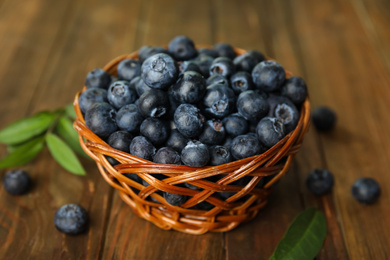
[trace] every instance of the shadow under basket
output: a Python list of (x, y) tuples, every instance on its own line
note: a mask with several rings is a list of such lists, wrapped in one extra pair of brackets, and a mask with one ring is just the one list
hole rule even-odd
[[(272, 187), (288, 170), (295, 154), (299, 151), (303, 138), (309, 127), (310, 111), (310, 105), (307, 98), (300, 109), (300, 117), (297, 127), (274, 146), (262, 154), (217, 166), (208, 166), (197, 168), (180, 165), (173, 165), (157, 164), (121, 151), (114, 149), (90, 130), (86, 125), (78, 103), (79, 96), (86, 88), (77, 93), (74, 100), (74, 106), (77, 116), (73, 127), (78, 131), (80, 143), (85, 152), (95, 161), (101, 174), (107, 183), (119, 191), (120, 196), (134, 211), (139, 216), (166, 230), (172, 229), (191, 234), (203, 234), (210, 231), (215, 232), (223, 232), (231, 230), (243, 222), (253, 219), (261, 209), (265, 206)], [(117, 58), (108, 63), (103, 69), (115, 77), (118, 63), (125, 58), (138, 59), (138, 51)], [(187, 196), (187, 201), (180, 206), (173, 206), (167, 202), (162, 195), (162, 191)], [(114, 167), (108, 162), (107, 157), (112, 157), (120, 163)], [(247, 51), (240, 49), (234, 49), (239, 56)], [(286, 72), (288, 78), (292, 73)], [(145, 182), (150, 185), (145, 186)]]

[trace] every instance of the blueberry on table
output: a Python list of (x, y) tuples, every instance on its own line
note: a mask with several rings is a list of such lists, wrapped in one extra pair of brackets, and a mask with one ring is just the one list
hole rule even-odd
[(107, 90), (102, 88), (89, 88), (83, 92), (79, 97), (79, 106), (81, 111), (85, 114), (88, 109), (95, 103), (100, 102), (108, 102), (107, 95)]
[(296, 76), (292, 76), (286, 80), (281, 89), (281, 95), (286, 97), (290, 99), (295, 105), (299, 107), (304, 101), (308, 95), (307, 88), (305, 81), (301, 78)]
[(278, 63), (271, 60), (261, 61), (258, 65), (256, 65), (252, 71), (252, 78), (254, 83), (257, 88), (266, 92), (273, 92), (279, 90), (284, 82), (285, 78), (285, 71), (283, 67)]
[(232, 140), (231, 147), (231, 153), (234, 159), (237, 160), (253, 156), (260, 154), (265, 151), (265, 149), (262, 145), (258, 139), (255, 134), (247, 134), (245, 135), (241, 135), (236, 137)]
[(172, 129), (174, 130), (171, 130), (170, 136), (169, 136), (167, 141), (166, 142), (166, 146), (170, 147), (177, 151), (177, 152), (181, 153), (182, 149), (186, 146), (189, 140), (189, 139), (183, 136), (177, 129)]
[(79, 205), (75, 204), (66, 204), (56, 211), (54, 218), (55, 227), (61, 232), (70, 235), (75, 235), (79, 234), (83, 232), (87, 229), (88, 223), (88, 215), (85, 209)]
[(203, 131), (199, 136), (199, 141), (205, 144), (210, 145), (215, 145), (223, 143), (224, 140), (226, 135), (225, 129), (221, 121), (220, 120), (212, 119), (213, 120), (208, 120), (204, 125)]
[(184, 73), (172, 87), (171, 90), (171, 94), (175, 100), (176, 100), (180, 103), (184, 103), (195, 104), (199, 102), (203, 97), (206, 91), (206, 82), (203, 76), (195, 71), (189, 71)]
[(233, 160), (229, 149), (224, 146), (219, 145), (216, 145), (209, 147), (210, 158), (209, 165), (214, 166), (215, 166), (228, 163), (232, 161)]
[(267, 101), (259, 94), (252, 90), (248, 90), (241, 93), (238, 98), (236, 104), (239, 114), (249, 121), (251, 121), (258, 122), (259, 120), (267, 115), (269, 110), (269, 105)]
[(119, 128), (119, 129), (133, 133), (135, 133), (139, 132), (139, 128), (141, 124), (144, 119), (140, 113), (138, 111), (137, 105), (133, 104), (123, 106), (117, 113), (116, 116), (116, 121)]
[(211, 65), (209, 70), (209, 74), (212, 75), (219, 74), (224, 76), (227, 78), (228, 78), (235, 72), (235, 68), (233, 63), (231, 59), (224, 57), (220, 57), (215, 59), (214, 59)]
[(321, 106), (314, 109), (311, 116), (312, 121), (317, 130), (322, 132), (326, 132), (331, 130), (334, 128), (337, 118), (335, 112), (330, 108), (325, 106)]
[(181, 163), (181, 158), (179, 153), (172, 148), (170, 147), (163, 147), (159, 149), (154, 156), (153, 161), (153, 162), (163, 164), (173, 164), (180, 165)]
[(269, 148), (273, 146), (281, 140), (285, 135), (285, 127), (283, 123), (280, 119), (273, 117), (265, 117), (260, 120), (260, 121), (257, 126), (256, 130), (257, 136), (260, 141), (265, 147)]
[(88, 128), (94, 133), (100, 137), (104, 139), (110, 136), (112, 133), (116, 131), (118, 127), (115, 119), (116, 115), (116, 111), (110, 104), (103, 102), (98, 102), (91, 106), (91, 108), (87, 110), (85, 117), (85, 121)]
[(198, 141), (189, 141), (187, 145), (184, 148), (181, 153), (181, 159), (184, 164), (191, 167), (201, 167), (206, 165), (209, 161), (210, 157), (208, 149), (208, 147), (204, 144)]
[(129, 153), (130, 149), (130, 144), (133, 137), (129, 132), (125, 131), (116, 131), (109, 136), (107, 143), (113, 148), (124, 152)]
[(223, 123), (227, 134), (234, 137), (240, 135), (242, 135), (248, 132), (248, 121), (242, 116), (238, 113), (233, 113), (235, 114), (231, 114), (223, 119)]
[(160, 53), (152, 56), (145, 60), (141, 68), (141, 75), (143, 80), (149, 87), (159, 89), (165, 89), (175, 82), (177, 78), (178, 72), (175, 62), (172, 57), (166, 54)]
[(140, 133), (148, 139), (152, 144), (157, 146), (161, 145), (165, 143), (169, 136), (170, 130), (169, 126), (167, 122), (157, 118), (147, 118), (141, 123), (140, 128)]
[(200, 112), (200, 111), (196, 106), (189, 104), (181, 104), (176, 110), (174, 114), (174, 122), (176, 127), (180, 133), (184, 136), (188, 138), (194, 138), (198, 136), (202, 132), (203, 126), (205, 120), (204, 116)]
[(129, 82), (125, 81), (117, 81), (113, 83), (112, 83), (109, 88), (107, 94), (107, 98), (110, 104), (117, 109), (119, 109), (125, 105), (129, 104), (134, 103), (138, 96), (136, 91), (135, 88), (130, 87), (130, 86)]
[(196, 49), (193, 41), (189, 38), (185, 36), (178, 36), (176, 37), (170, 41), (168, 48), (168, 50), (174, 58), (178, 61), (188, 60), (195, 57), (198, 53)]
[(323, 195), (327, 193), (329, 193), (333, 186), (334, 182), (334, 178), (332, 173), (325, 169), (313, 169), (315, 170), (311, 171), (307, 177), (306, 181), (306, 185), (308, 189), (312, 192), (317, 195)]
[(220, 84), (214, 84), (216, 85), (209, 86), (203, 99), (203, 106), (204, 112), (208, 117), (213, 118), (218, 118), (220, 119), (228, 115), (234, 111), (235, 107), (236, 97), (232, 89)]
[(147, 160), (152, 161), (153, 157), (156, 153), (156, 149), (153, 145), (146, 137), (142, 136), (138, 136), (134, 137), (130, 144), (130, 154)]
[(174, 206), (179, 206), (183, 204), (183, 203), (187, 201), (188, 197), (184, 195), (176, 194), (165, 192), (163, 192), (163, 196), (166, 201), (170, 204)]
[(379, 184), (375, 179), (369, 178), (365, 177), (367, 178), (361, 178), (355, 181), (355, 182), (352, 187), (352, 194), (356, 200), (363, 204), (371, 204), (373, 203), (379, 198), (381, 191)]
[(27, 172), (22, 170), (11, 170), (6, 173), (3, 178), (3, 184), (4, 188), (9, 194), (14, 195), (20, 195), (27, 192), (30, 186), (31, 180)]
[(218, 43), (214, 45), (213, 48), (218, 54), (221, 57), (226, 57), (233, 60), (236, 56), (236, 54), (233, 47), (229, 44), (227, 43)]
[(131, 81), (134, 77), (142, 75), (141, 74), (141, 65), (139, 62), (139, 61), (131, 59), (124, 59), (119, 63), (117, 68), (118, 78), (122, 80), (124, 80)]
[(230, 84), (235, 93), (235, 94), (239, 94), (242, 92), (253, 89), (253, 84), (251, 75), (247, 72), (243, 71), (239, 71), (231, 76), (230, 81), (231, 84)]
[(138, 103), (138, 110), (144, 118), (145, 117), (161, 117), (168, 113), (169, 112), (170, 102), (169, 100), (168, 93), (162, 90), (156, 89), (151, 89), (143, 93), (140, 97)]
[(111, 82), (111, 76), (105, 71), (102, 69), (98, 68), (93, 70), (88, 73), (85, 79), (85, 86), (88, 88), (100, 88), (107, 89), (109, 86)]

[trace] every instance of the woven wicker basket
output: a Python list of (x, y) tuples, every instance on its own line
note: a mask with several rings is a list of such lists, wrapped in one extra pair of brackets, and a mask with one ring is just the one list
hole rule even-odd
[[(191, 234), (202, 234), (209, 231), (218, 232), (223, 232), (233, 229), (242, 222), (253, 219), (259, 211), (265, 206), (273, 184), (281, 178), (288, 170), (294, 156), (300, 148), (303, 138), (309, 126), (310, 106), (307, 98), (302, 106), (300, 117), (297, 127), (274, 146), (264, 153), (259, 155), (218, 166), (207, 166), (199, 168), (194, 168), (182, 165), (171, 165), (157, 164), (121, 151), (112, 148), (100, 138), (87, 128), (78, 103), (79, 96), (86, 88), (77, 93), (74, 100), (74, 106), (77, 116), (73, 126), (79, 132), (79, 139), (82, 147), (89, 156), (94, 159), (103, 177), (107, 183), (119, 191), (120, 196), (133, 210), (136, 214), (163, 229), (172, 229)], [(188, 196), (188, 200), (180, 206), (173, 206), (166, 202), (160, 191), (184, 195)], [(138, 51), (130, 54), (121, 56), (108, 63), (104, 68), (111, 75), (117, 75), (116, 69), (119, 62), (126, 58), (138, 59)], [(136, 174), (151, 185), (146, 187), (124, 176), (125, 173)], [(209, 210), (199, 210), (196, 206), (204, 201), (212, 205)], [(235, 194), (226, 199), (222, 199), (217, 192), (229, 192)], [(109, 156), (121, 163), (113, 167), (107, 160), (105, 156)], [(245, 177), (248, 181), (245, 186), (236, 185), (232, 183)], [(198, 187), (198, 190), (186, 188), (182, 183), (188, 183)], [(268, 179), (265, 185), (256, 185), (264, 178)], [(245, 50), (235, 49), (237, 54), (244, 54)], [(217, 181), (212, 181), (212, 176), (218, 176)], [(291, 73), (287, 72), (287, 77), (291, 77)]]

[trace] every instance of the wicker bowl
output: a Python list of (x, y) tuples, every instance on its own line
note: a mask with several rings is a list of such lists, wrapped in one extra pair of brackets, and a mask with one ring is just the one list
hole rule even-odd
[[(223, 232), (231, 230), (242, 222), (253, 219), (261, 209), (265, 206), (273, 184), (281, 178), (288, 170), (295, 154), (299, 151), (303, 138), (309, 127), (310, 105), (307, 98), (300, 109), (300, 117), (297, 127), (274, 146), (262, 154), (217, 166), (208, 166), (197, 168), (180, 165), (173, 165), (157, 164), (121, 151), (112, 148), (104, 141), (87, 128), (78, 103), (79, 96), (86, 88), (77, 93), (74, 100), (74, 106), (77, 116), (73, 127), (78, 131), (80, 143), (85, 152), (95, 161), (100, 172), (107, 183), (119, 191), (120, 196), (134, 211), (139, 216), (166, 230), (172, 229), (191, 234), (202, 234), (209, 231), (216, 232)], [(165, 201), (160, 191), (189, 196), (188, 200), (180, 206), (173, 206)], [(138, 59), (138, 52), (129, 54), (118, 57), (107, 64), (103, 69), (110, 74), (116, 76), (117, 63), (126, 58)], [(146, 186), (132, 180), (123, 174), (134, 173), (151, 185)], [(107, 161), (106, 155), (116, 159), (120, 164), (114, 167)], [(228, 192), (233, 195), (225, 199), (217, 194), (221, 192)], [(243, 178), (247, 178), (246, 185), (242, 186), (234, 183)], [(198, 204), (208, 202), (208, 210), (199, 209)], [(181, 184), (186, 183), (199, 187), (196, 189), (190, 189)], [(238, 55), (245, 53), (244, 49), (234, 49)], [(287, 78), (292, 76), (290, 72), (286, 72)]]

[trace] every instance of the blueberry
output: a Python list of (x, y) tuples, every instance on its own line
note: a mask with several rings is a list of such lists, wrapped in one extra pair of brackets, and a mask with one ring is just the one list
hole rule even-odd
[(31, 180), (27, 172), (22, 170), (11, 170), (6, 173), (3, 178), (3, 182), (4, 188), (9, 194), (16, 195), (20, 195), (27, 192), (30, 186)]
[(307, 91), (307, 87), (305, 82), (302, 78), (295, 76), (291, 76), (293, 77), (288, 78), (285, 82), (281, 89), (281, 96), (285, 96), (291, 100), (296, 106), (300, 106), (304, 101), (308, 95)]
[(228, 116), (223, 119), (223, 123), (227, 134), (234, 137), (240, 135), (242, 135), (248, 132), (248, 121), (238, 113), (235, 113)]
[(280, 119), (285, 126), (286, 130), (286, 133), (288, 133), (295, 129), (299, 120), (299, 112), (295, 106), (296, 105), (283, 103), (276, 106), (274, 114), (278, 119)]
[(281, 104), (285, 104), (289, 105), (294, 106), (294, 105), (291, 100), (290, 100), (286, 97), (277, 95), (273, 93), (270, 93), (267, 98), (267, 101), (269, 105), (269, 111), (268, 116), (274, 116), (276, 107)]
[(116, 111), (110, 104), (102, 102), (98, 102), (91, 106), (91, 108), (87, 110), (85, 117), (85, 121), (88, 128), (94, 133), (100, 137), (104, 139), (110, 135), (118, 129), (115, 119), (116, 115)]
[(107, 98), (110, 104), (117, 109), (119, 109), (125, 105), (129, 104), (134, 103), (138, 96), (137, 95), (135, 88), (131, 88), (129, 83), (126, 81), (117, 81), (113, 83), (112, 83), (109, 88), (107, 94)]
[(214, 50), (218, 53), (219, 56), (223, 57), (227, 57), (230, 59), (234, 59), (236, 56), (236, 54), (233, 48), (230, 44), (226, 43), (218, 43), (213, 46)]
[(173, 164), (180, 165), (181, 163), (181, 158), (179, 153), (172, 148), (168, 147), (163, 147), (159, 149), (154, 156), (153, 160), (155, 163), (166, 164)]
[(232, 144), (233, 138), (234, 137), (228, 136), (225, 140), (225, 142), (221, 145), (223, 146), (229, 150), (229, 152)]
[(114, 167), (115, 166), (120, 164), (121, 163), (112, 157), (108, 156), (105, 155), (105, 157), (110, 164), (110, 165)]
[(183, 203), (187, 201), (188, 197), (184, 195), (176, 194), (165, 192), (163, 192), (163, 196), (166, 201), (170, 204), (174, 206), (179, 206), (183, 204)]
[(208, 120), (204, 125), (203, 131), (199, 136), (199, 141), (205, 144), (210, 145), (215, 145), (220, 144), (224, 141), (226, 134), (224, 127), (221, 121), (213, 119), (212, 120)]
[(265, 60), (264, 56), (260, 53), (256, 51), (249, 51), (245, 53), (234, 58), (233, 62), (237, 71), (244, 71), (250, 73), (251, 73), (254, 67), (260, 62)]
[(83, 232), (87, 229), (88, 223), (88, 215), (85, 209), (79, 205), (75, 204), (66, 204), (56, 211), (54, 218), (55, 227), (61, 232), (70, 235), (75, 235), (79, 234)]
[(333, 129), (337, 120), (337, 118), (335, 112), (330, 108), (325, 106), (321, 106), (314, 109), (311, 116), (312, 120), (312, 121), (314, 125), (318, 131), (325, 132), (329, 131)]
[(269, 109), (269, 105), (267, 101), (259, 94), (251, 90), (247, 91), (245, 91), (240, 94), (237, 100), (236, 106), (239, 113), (246, 119), (250, 121), (258, 122), (259, 120), (268, 114)]
[(228, 115), (234, 111), (235, 107), (236, 97), (232, 89), (225, 86), (226, 85), (214, 84), (216, 85), (209, 86), (203, 100), (203, 108), (206, 115), (212, 118), (222, 118)]
[(139, 62), (139, 61), (131, 59), (124, 59), (119, 63), (117, 68), (118, 78), (122, 80), (124, 80), (131, 81), (134, 77), (142, 75), (141, 74), (141, 65)]
[(141, 115), (145, 117), (161, 117), (169, 112), (170, 103), (169, 100), (168, 93), (164, 91), (157, 89), (151, 89), (144, 93), (143, 93), (138, 102), (138, 110), (141, 114)]
[(138, 58), (141, 64), (148, 58), (156, 54), (161, 53), (169, 54), (169, 51), (166, 49), (162, 47), (158, 46), (154, 47), (148, 46), (142, 46), (139, 51), (138, 54)]
[(209, 161), (210, 157), (208, 149), (208, 147), (204, 144), (198, 141), (189, 141), (187, 145), (184, 148), (181, 153), (181, 158), (183, 163), (188, 166), (193, 167), (201, 167), (206, 165)]
[(272, 92), (276, 91), (280, 89), (285, 79), (285, 72), (283, 67), (278, 63), (274, 61), (269, 60), (263, 61), (256, 65), (252, 71), (252, 78), (254, 83), (257, 88), (266, 92)]
[(148, 85), (145, 84), (141, 76), (137, 76), (130, 82), (130, 86), (136, 87), (135, 88), (138, 95), (139, 97), (147, 91), (151, 89)]
[(122, 130), (124, 130), (133, 133), (137, 133), (139, 132), (139, 128), (141, 124), (144, 119), (140, 113), (138, 111), (138, 107), (134, 104), (124, 105), (117, 113), (116, 116), (116, 120), (118, 127)]
[(332, 189), (334, 182), (334, 178), (332, 173), (325, 169), (314, 169), (314, 170), (310, 172), (306, 180), (306, 184), (309, 190), (315, 194), (318, 195), (323, 195), (327, 193)]
[(157, 146), (161, 145), (165, 143), (169, 136), (170, 129), (168, 123), (164, 121), (157, 118), (146, 118), (142, 123), (140, 127), (140, 133), (148, 139), (152, 144)]
[(111, 77), (107, 72), (102, 69), (101, 69), (98, 68), (93, 70), (88, 73), (85, 79), (85, 84), (87, 88), (98, 88), (107, 89), (109, 86), (111, 82)]
[(132, 180), (136, 182), (141, 184), (143, 183), (143, 179), (140, 177), (135, 173), (124, 173), (123, 175)]
[(130, 151), (129, 147), (132, 139), (132, 135), (129, 132), (125, 131), (116, 131), (109, 136), (107, 143), (113, 148), (124, 152), (129, 153)]
[(213, 145), (215, 146), (211, 146), (209, 149), (210, 158), (209, 165), (214, 166), (215, 166), (228, 163), (232, 161), (233, 160), (229, 149), (224, 146), (218, 145)]
[(256, 130), (257, 136), (260, 141), (265, 147), (269, 148), (273, 146), (282, 139), (285, 135), (285, 127), (283, 123), (280, 119), (273, 117), (263, 117), (265, 118), (261, 119), (257, 126)]
[(254, 135), (246, 134), (248, 135), (241, 135), (234, 138), (231, 145), (231, 153), (234, 159), (239, 160), (245, 158), (254, 156), (259, 154), (265, 151), (265, 149), (261, 144), (256, 136)]
[(179, 71), (179, 76), (186, 72), (190, 71), (200, 73), (198, 74), (202, 74), (202, 72), (198, 65), (193, 61), (184, 61), (180, 63), (178, 67)]
[(81, 111), (85, 114), (88, 109), (95, 103), (100, 102), (108, 102), (107, 95), (107, 90), (100, 88), (89, 88), (83, 92), (79, 97), (79, 106)]
[(231, 86), (235, 93), (235, 94), (239, 94), (242, 92), (253, 89), (253, 84), (251, 75), (247, 72), (243, 71), (241, 71), (232, 75), (230, 79)]
[(142, 73), (141, 74), (143, 81), (150, 87), (158, 89), (165, 89), (176, 81), (178, 72), (175, 62), (172, 57), (166, 54), (160, 53), (152, 56), (145, 60), (141, 68)]
[(351, 190), (352, 194), (356, 200), (363, 204), (371, 204), (375, 202), (376, 202), (380, 195), (381, 191), (379, 183), (375, 180), (371, 178), (365, 177), (366, 178), (361, 178), (355, 181), (353, 185)]
[(174, 98), (176, 100), (181, 103), (186, 103), (195, 104), (199, 102), (203, 97), (206, 91), (206, 82), (204, 78), (200, 73), (189, 71), (184, 73), (172, 87), (171, 94)]
[(195, 49), (194, 42), (189, 38), (185, 36), (178, 36), (171, 40), (168, 47), (169, 51), (175, 59), (179, 61), (188, 60), (196, 56), (197, 54), (197, 50)]
[(213, 58), (210, 56), (204, 54), (200, 54), (202, 55), (199, 55), (194, 59), (193, 60), (200, 70), (200, 72), (205, 78), (209, 77), (209, 73), (211, 65), (213, 62), (214, 58)]
[(200, 111), (196, 106), (189, 104), (181, 104), (176, 110), (174, 114), (174, 122), (176, 127), (180, 133), (184, 136), (188, 138), (194, 138), (198, 136), (202, 132), (203, 124), (205, 120), (204, 116), (200, 112)]
[(189, 139), (183, 136), (177, 129), (173, 129), (170, 134), (166, 143), (166, 146), (170, 147), (177, 151), (177, 152), (181, 153), (182, 149), (186, 146), (189, 140)]
[(220, 74), (216, 74), (211, 76), (206, 80), (206, 86), (210, 86), (215, 84), (219, 84), (224, 85), (227, 87), (231, 87), (230, 86), (229, 82), (226, 77)]
[(217, 58), (219, 55), (217, 51), (213, 49), (201, 48), (199, 48), (198, 51), (199, 56), (201, 55), (205, 55), (209, 56), (213, 58)]
[(214, 208), (214, 205), (211, 204), (206, 201), (203, 201), (201, 202), (194, 207), (199, 210), (204, 210), (208, 211)]
[(235, 68), (233, 63), (231, 59), (224, 57), (220, 57), (215, 59), (214, 59), (210, 67), (210, 69), (209, 71), (210, 75), (220, 74), (228, 78), (235, 72)]
[(135, 136), (131, 142), (130, 147), (130, 153), (135, 156), (151, 161), (153, 157), (156, 152), (156, 149), (150, 141), (146, 138), (142, 136)]

